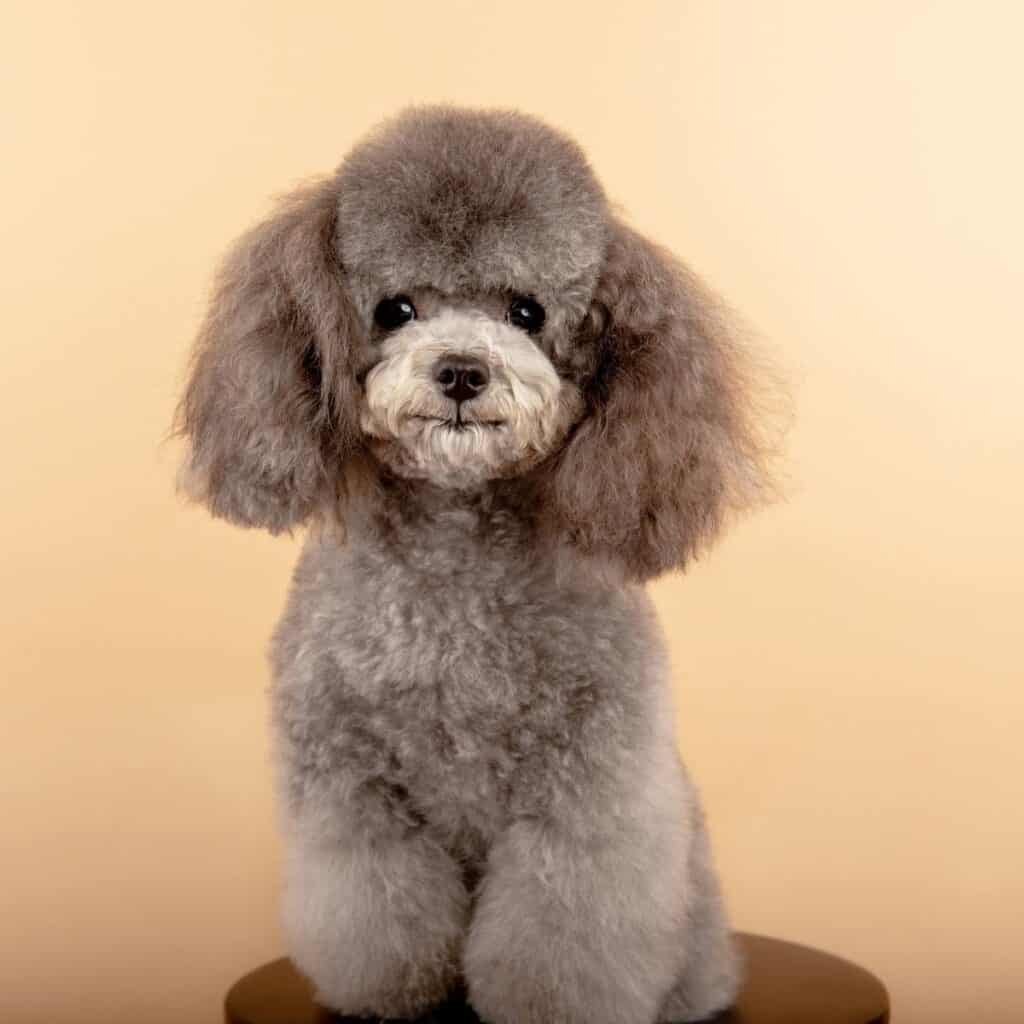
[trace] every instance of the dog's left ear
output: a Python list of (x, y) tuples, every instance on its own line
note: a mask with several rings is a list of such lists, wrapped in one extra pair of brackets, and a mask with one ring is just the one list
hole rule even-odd
[(584, 552), (620, 561), (631, 578), (642, 580), (684, 565), (716, 536), (728, 512), (754, 503), (767, 490), (766, 449), (754, 417), (753, 382), (743, 353), (722, 306), (684, 265), (625, 225), (614, 222), (604, 264), (583, 330), (598, 347), (598, 367), (587, 392), (589, 409), (552, 469), (552, 502), (561, 527)]
[(357, 442), (355, 381), (351, 355), (361, 333), (336, 252), (337, 193), (332, 179), (299, 189), (284, 199), (274, 214), (242, 237), (227, 256), (196, 345), (190, 378), (178, 412), (178, 431), (190, 444), (181, 476), (182, 488), (218, 516), (240, 525), (263, 527), (275, 533), (295, 527), (336, 500), (342, 464)]

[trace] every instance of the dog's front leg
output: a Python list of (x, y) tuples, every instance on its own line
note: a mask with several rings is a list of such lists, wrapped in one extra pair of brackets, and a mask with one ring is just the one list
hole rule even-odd
[(687, 902), (686, 863), (692, 835), (683, 819), (681, 802), (669, 816), (641, 796), (632, 809), (621, 802), (613, 819), (599, 826), (593, 807), (579, 806), (572, 813), (592, 820), (519, 820), (494, 845), (468, 937), (464, 965), (471, 1003), (488, 1024), (652, 1024), (685, 963)]
[(454, 860), (422, 833), (338, 838), (300, 829), (290, 834), (286, 858), (285, 923), (292, 958), (315, 984), (318, 1002), (345, 1015), (414, 1018), (445, 1000), (458, 979), (460, 955), (468, 916), (469, 898)]

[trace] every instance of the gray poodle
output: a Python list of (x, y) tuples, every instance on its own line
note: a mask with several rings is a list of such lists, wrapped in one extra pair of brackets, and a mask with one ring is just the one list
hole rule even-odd
[(749, 504), (763, 485), (765, 453), (753, 420), (745, 362), (720, 308), (687, 269), (615, 216), (579, 147), (557, 131), (518, 113), (430, 107), (406, 111), (359, 143), (332, 176), (297, 191), (235, 246), (224, 265), (197, 347), (178, 422), (189, 446), (182, 485), (218, 517), (276, 533), (312, 524), (273, 643), (272, 723), (286, 846), (285, 919), (290, 951), (326, 1006), (348, 1015), (413, 1018), (463, 991), (477, 1014), (493, 1024), (643, 1024), (704, 1019), (732, 1003), (739, 975), (696, 793), (677, 756), (665, 648), (642, 582), (685, 565), (715, 536), (730, 510)]

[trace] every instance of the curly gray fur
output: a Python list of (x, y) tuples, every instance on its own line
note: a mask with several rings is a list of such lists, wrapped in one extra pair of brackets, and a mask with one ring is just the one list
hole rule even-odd
[[(313, 522), (272, 647), (274, 738), (287, 851), (285, 917), (292, 955), (328, 1007), (349, 1014), (412, 1018), (464, 987), (479, 1016), (496, 1024), (639, 1024), (700, 1019), (732, 1001), (739, 977), (697, 798), (675, 748), (664, 645), (641, 582), (686, 563), (715, 537), (730, 510), (748, 505), (764, 487), (764, 461), (742, 352), (718, 304), (683, 265), (614, 218), (581, 150), (563, 135), (521, 114), (430, 107), (406, 111), (359, 144), (334, 175), (296, 193), (230, 253), (199, 339), (178, 423), (189, 444), (183, 485), (220, 517), (277, 532)], [(496, 374), (503, 390), (468, 427), (445, 412), (426, 361), (456, 338)], [(501, 320), (511, 296), (531, 295), (548, 311), (543, 330), (526, 340)], [(416, 326), (385, 335), (372, 321), (376, 302), (401, 292), (421, 313)], [(472, 432), (438, 442), (438, 431)]]

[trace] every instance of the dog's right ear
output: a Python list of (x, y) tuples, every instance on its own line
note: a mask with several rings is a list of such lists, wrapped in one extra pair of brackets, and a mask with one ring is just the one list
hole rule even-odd
[(362, 330), (348, 294), (336, 249), (337, 193), (332, 180), (301, 188), (284, 199), (272, 216), (242, 237), (230, 251), (221, 269), (211, 303), (196, 344), (188, 385), (178, 410), (177, 431), (190, 445), (179, 482), (189, 496), (206, 504), (215, 515), (246, 527), (260, 526), (276, 533), (299, 525), (325, 503), (334, 500), (341, 463), (357, 441), (355, 384), (351, 355)]

